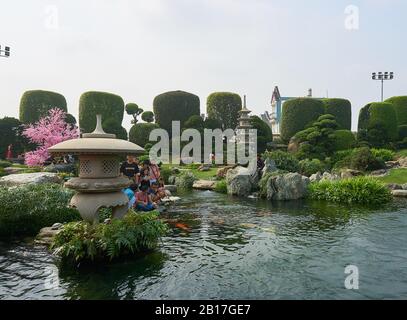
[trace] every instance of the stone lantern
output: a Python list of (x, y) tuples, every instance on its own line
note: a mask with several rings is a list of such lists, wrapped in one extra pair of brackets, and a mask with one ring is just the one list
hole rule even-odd
[(120, 167), (119, 156), (131, 154), (136, 155), (144, 153), (144, 149), (137, 145), (128, 141), (116, 139), (116, 135), (105, 133), (102, 127), (102, 119), (101, 115), (97, 115), (97, 123), (95, 131), (92, 133), (83, 134), (82, 138), (65, 141), (49, 148), (49, 152), (54, 155), (73, 154), (79, 156), (79, 177), (71, 179), (65, 183), (65, 187), (78, 191), (71, 200), (71, 206), (77, 208), (84, 220), (93, 223), (98, 223), (99, 211), (102, 208), (113, 208), (113, 218), (121, 218), (128, 212), (128, 198), (122, 191), (122, 189), (129, 187), (132, 182), (126, 177), (120, 175)]

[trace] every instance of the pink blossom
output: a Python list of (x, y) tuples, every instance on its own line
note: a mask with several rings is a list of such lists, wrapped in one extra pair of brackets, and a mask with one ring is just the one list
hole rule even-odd
[(22, 134), (31, 140), (30, 141), (38, 145), (38, 147), (35, 151), (29, 152), (25, 154), (25, 161), (28, 166), (36, 166), (43, 165), (50, 155), (47, 149), (61, 142), (68, 140), (79, 138), (79, 131), (77, 126), (66, 123), (65, 119), (66, 117), (66, 113), (60, 109), (54, 108), (49, 111), (48, 115), (42, 118), (34, 124), (26, 126)]

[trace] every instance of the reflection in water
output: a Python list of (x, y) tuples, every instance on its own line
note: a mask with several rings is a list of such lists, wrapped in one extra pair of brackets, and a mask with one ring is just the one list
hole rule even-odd
[[(171, 227), (171, 233), (164, 238), (159, 250), (140, 257), (103, 266), (82, 267), (78, 270), (60, 268), (60, 286), (56, 289), (45, 289), (46, 267), (58, 264), (52, 256), (43, 248), (30, 245), (16, 244), (0, 247), (0, 298), (30, 299), (35, 298), (82, 299), (205, 299), (218, 298), (222, 299), (331, 298), (389, 298), (406, 297), (407, 291), (407, 214), (407, 202), (403, 200), (396, 201), (384, 208), (369, 208), (335, 205), (327, 203), (302, 201), (282, 202), (232, 198), (211, 192), (194, 192), (185, 197), (180, 203), (164, 216)], [(344, 267), (350, 264), (358, 265), (360, 272), (360, 291), (349, 291), (344, 289)]]

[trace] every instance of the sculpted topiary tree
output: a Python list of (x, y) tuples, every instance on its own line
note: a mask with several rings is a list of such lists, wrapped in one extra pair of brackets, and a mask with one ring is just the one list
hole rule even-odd
[(239, 112), (242, 108), (242, 100), (240, 96), (236, 93), (224, 92), (215, 92), (210, 95), (207, 99), (207, 110), (208, 118), (216, 120), (220, 122), (223, 130), (231, 128), (231, 129), (235, 129), (238, 124)]
[(91, 132), (95, 129), (96, 125), (96, 115), (101, 113), (103, 121), (108, 121), (106, 120), (112, 119), (121, 126), (123, 120), (124, 114), (124, 101), (120, 96), (113, 94), (105, 92), (99, 92), (91, 91), (85, 93), (80, 97), (79, 110), (79, 124), (82, 131), (87, 133)]
[(141, 116), (142, 120), (148, 123), (150, 123), (154, 122), (154, 113), (151, 111), (146, 111), (144, 112), (143, 112)]
[(151, 132), (155, 129), (159, 129), (160, 128), (157, 124), (153, 123), (138, 123), (134, 125), (133, 125), (130, 131), (129, 136), (129, 140), (134, 143), (144, 148), (146, 144), (150, 143), (149, 137)]
[(139, 122), (138, 118), (144, 111), (144, 110), (134, 103), (128, 103), (127, 105), (126, 103), (125, 109), (128, 115), (134, 116), (133, 117), (132, 124), (135, 124)]
[(399, 126), (403, 125), (407, 125), (407, 96), (397, 96), (387, 99), (385, 102), (391, 103), (393, 106), (395, 110), (397, 118), (397, 122)]
[(47, 115), (49, 111), (54, 108), (60, 109), (66, 113), (67, 111), (67, 104), (66, 100), (64, 96), (58, 93), (49, 91), (37, 90), (32, 90), (30, 91), (26, 91), (23, 95), (20, 102), (20, 121), (25, 124), (31, 124), (37, 122), (41, 118)]
[(341, 129), (351, 130), (352, 114), (350, 101), (345, 99), (331, 98), (329, 99), (321, 99), (325, 106), (325, 113), (335, 116), (337, 122)]
[(282, 109), (281, 130), (281, 137), (284, 142), (288, 143), (293, 136), (298, 132), (305, 129), (309, 125), (313, 122), (317, 120), (319, 116), (323, 115), (325, 112), (325, 107), (323, 102), (319, 100), (310, 98), (295, 98), (297, 99), (292, 99), (285, 102)]
[(153, 106), (156, 122), (160, 127), (168, 131), (171, 137), (172, 133), (172, 121), (181, 121), (181, 128), (189, 118), (194, 115), (200, 115), (200, 101), (199, 97), (193, 94), (187, 92), (181, 91), (171, 91), (159, 95), (154, 99)]

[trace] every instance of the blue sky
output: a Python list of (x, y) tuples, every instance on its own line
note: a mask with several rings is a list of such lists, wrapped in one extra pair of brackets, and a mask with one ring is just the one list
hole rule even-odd
[[(201, 112), (205, 112), (207, 95), (215, 91), (230, 91), (248, 95), (248, 106), (257, 114), (270, 109), (270, 99), (274, 86), (278, 85), (284, 96), (305, 96), (308, 88), (312, 88), (316, 96), (343, 97), (351, 100), (353, 108), (353, 128), (356, 129), (358, 112), (367, 103), (381, 99), (379, 83), (371, 80), (369, 75), (374, 71), (394, 71), (397, 79), (385, 84), (385, 96), (407, 95), (407, 74), (405, 33), (407, 29), (407, 2), (402, 0), (306, 0), (142, 0), (18, 0), (12, 1), (0, 0), (0, 45), (10, 45), (13, 51), (10, 59), (0, 59), (0, 116), (18, 116), (19, 99), (25, 90), (42, 89), (60, 92), (67, 98), (69, 111), (77, 117), (79, 94), (89, 90), (109, 91), (121, 95), (126, 102), (136, 102), (146, 110), (152, 109), (153, 97), (165, 91), (180, 89), (197, 94), (201, 99)], [(359, 9), (359, 30), (345, 29), (345, 8), (351, 4)], [(125, 127), (130, 128), (130, 117), (125, 116)]]

